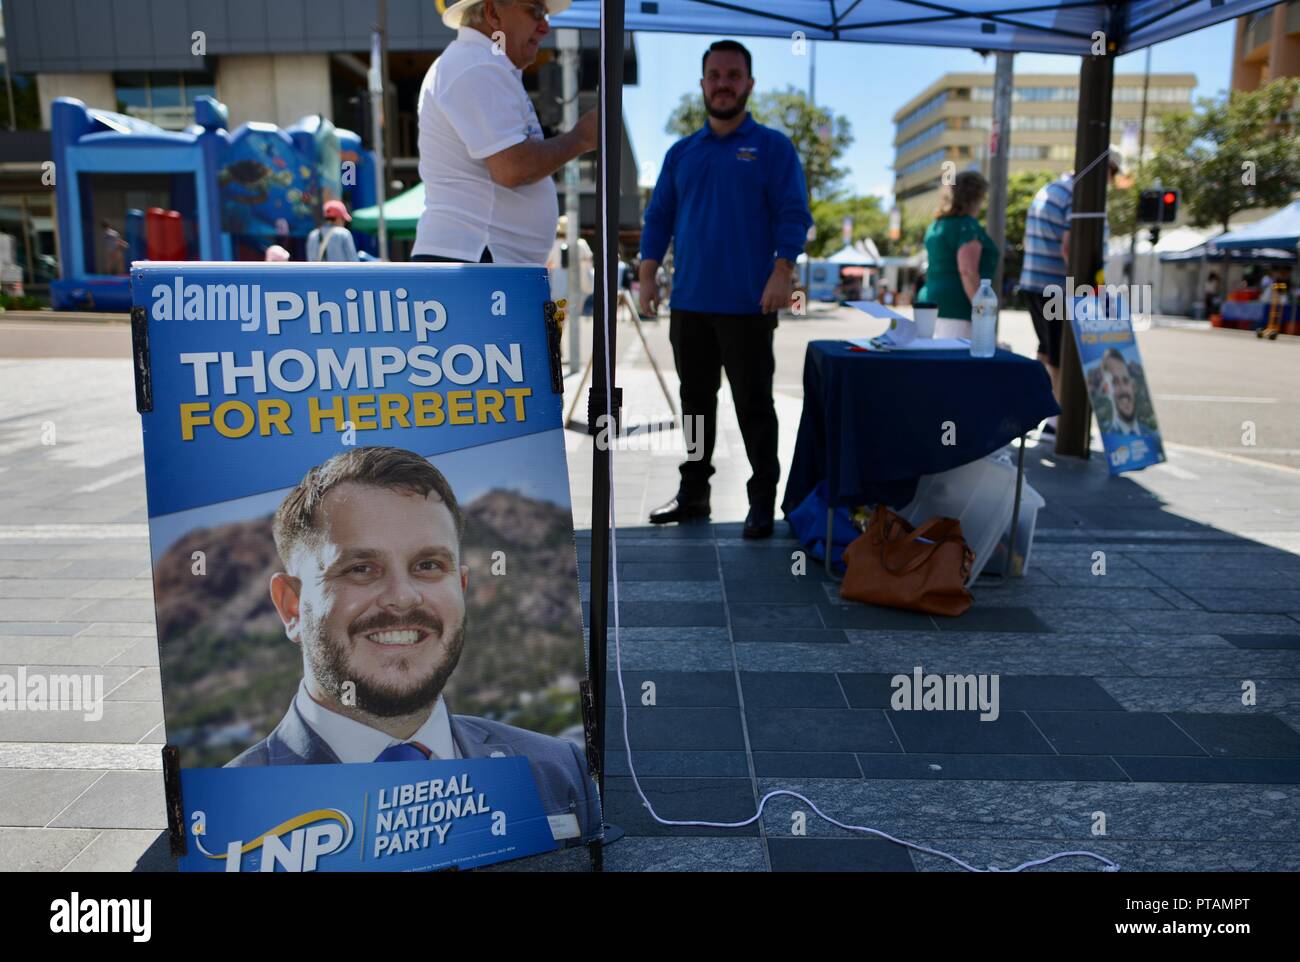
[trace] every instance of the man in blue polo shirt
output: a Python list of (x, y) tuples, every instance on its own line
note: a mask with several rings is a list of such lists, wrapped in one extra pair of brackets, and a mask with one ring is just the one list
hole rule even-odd
[(756, 123), (745, 108), (754, 84), (750, 51), (733, 40), (714, 42), (704, 56), (701, 85), (709, 124), (670, 147), (645, 216), (641, 243), (640, 298), (643, 314), (658, 311), (656, 273), (671, 240), (675, 244), (670, 333), (679, 380), (683, 418), (699, 418), (701, 458), (683, 462), (677, 497), (650, 514), (651, 523), (681, 522), (709, 516), (711, 461), (717, 430), (716, 398), (724, 368), (730, 383), (752, 475), (747, 486), (750, 508), (743, 531), (746, 539), (771, 536), (779, 472), (776, 414), (773, 399), (773, 340), (779, 309), (789, 306), (795, 262), (811, 224), (805, 181), (796, 150), (784, 134)]

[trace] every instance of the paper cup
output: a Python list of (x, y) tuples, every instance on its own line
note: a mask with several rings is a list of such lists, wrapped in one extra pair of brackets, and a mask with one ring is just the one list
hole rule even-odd
[(928, 339), (933, 338), (935, 333), (935, 327), (938, 316), (937, 305), (926, 302), (916, 302), (913, 306), (913, 319), (915, 323), (918, 337)]

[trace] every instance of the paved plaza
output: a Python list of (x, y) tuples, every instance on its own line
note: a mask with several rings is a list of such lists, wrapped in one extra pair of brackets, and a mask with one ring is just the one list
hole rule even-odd
[[(1290, 440), (1260, 443), (1276, 453), (1255, 459), (1230, 450), (1238, 411), (1211, 405), (1223, 425), (1221, 444), (1194, 437), (1186, 400), (1156, 401), (1172, 426), (1169, 463), (1111, 480), (1099, 456), (1080, 462), (1035, 445), (1027, 454), (1028, 480), (1045, 497), (1029, 572), (1020, 580), (980, 579), (973, 608), (956, 620), (845, 603), (816, 565), (792, 575), (797, 545), (782, 522), (769, 543), (741, 540), (747, 462), (725, 386), (712, 523), (651, 529), (646, 512), (674, 493), (680, 437), (647, 429), (614, 452), (618, 619), (632, 758), (624, 750), (617, 678), (608, 682), (606, 814), (626, 835), (605, 850), (605, 867), (617, 870), (954, 870), (941, 858), (833, 827), (788, 795), (767, 802), (762, 818), (740, 828), (666, 826), (656, 822), (633, 788), (632, 765), (655, 812), (665, 820), (745, 822), (773, 789), (797, 791), (832, 817), (955, 854), (974, 865), (1008, 867), (1064, 850), (1090, 849), (1129, 870), (1300, 870), (1300, 478)], [(98, 721), (68, 711), (0, 714), (0, 870), (168, 870), (159, 750), (164, 741), (150, 575), (139, 424), (122, 333), (101, 331), (102, 351), (33, 349), (30, 335), (0, 336), (0, 672), (59, 671), (103, 676), (106, 705)], [(890, 711), (891, 677), (923, 671), (1000, 676), (999, 718), (983, 722), (972, 712)], [(783, 469), (788, 467), (801, 405), (799, 372), (807, 339), (862, 334), (841, 311), (781, 325), (777, 382)], [(630, 420), (651, 426), (670, 414), (640, 341), (624, 325), (617, 349)], [(584, 602), (590, 596), (591, 438), (574, 430), (567, 437)], [(1300, 389), (1238, 372), (1236, 385), (1208, 384), (1204, 395), (1272, 398), (1260, 418), (1300, 401)], [(647, 326), (648, 343), (675, 393), (665, 321)], [(1205, 332), (1205, 349), (1221, 359), (1258, 346), (1223, 332)], [(575, 850), (505, 868), (586, 868), (586, 852)], [(1142, 341), (1150, 371), (1165, 365), (1163, 330)], [(1091, 859), (1069, 858), (1039, 870), (1098, 870)], [(1021, 322), (1005, 332), (1013, 348), (1030, 353)], [(655, 706), (641, 704), (646, 682), (654, 682)]]

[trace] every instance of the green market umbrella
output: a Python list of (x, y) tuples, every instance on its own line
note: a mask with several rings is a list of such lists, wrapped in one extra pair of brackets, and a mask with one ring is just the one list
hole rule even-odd
[[(387, 201), (383, 206), (387, 232), (390, 238), (413, 239), (425, 204), (424, 186), (418, 184), (405, 192)], [(377, 234), (379, 209), (376, 205), (353, 211), (350, 228), (369, 234)]]

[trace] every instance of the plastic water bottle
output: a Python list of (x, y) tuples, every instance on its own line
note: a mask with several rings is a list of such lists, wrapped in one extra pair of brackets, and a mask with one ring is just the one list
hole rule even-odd
[(996, 325), (998, 310), (998, 299), (992, 288), (990, 279), (984, 277), (975, 296), (971, 301), (972, 309), (970, 352), (972, 357), (985, 358), (994, 356), (996, 345)]

